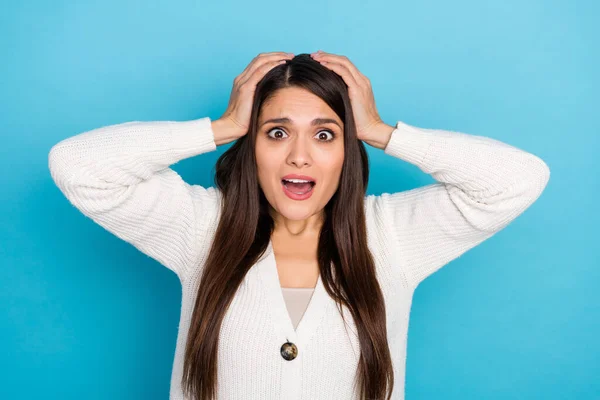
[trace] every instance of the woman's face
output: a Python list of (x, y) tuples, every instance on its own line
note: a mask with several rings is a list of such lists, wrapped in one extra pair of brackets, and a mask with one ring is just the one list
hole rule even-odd
[[(278, 90), (271, 99), (263, 104), (259, 117), (256, 144), (256, 155), (259, 183), (268, 201), (275, 211), (288, 220), (305, 220), (316, 214), (320, 214), (337, 189), (344, 159), (343, 123), (334, 111), (321, 99), (307, 90), (295, 87)], [(300, 182), (296, 183), (281, 181), (290, 174), (302, 175), (315, 182), (308, 194), (303, 194), (309, 186)], [(269, 121), (273, 119), (286, 119), (277, 121)], [(324, 119), (333, 121), (318, 121)]]

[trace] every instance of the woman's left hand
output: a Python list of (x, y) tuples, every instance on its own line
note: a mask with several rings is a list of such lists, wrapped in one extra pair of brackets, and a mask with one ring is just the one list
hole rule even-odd
[(312, 58), (341, 76), (347, 84), (357, 131), (358, 139), (362, 140), (375, 147), (382, 149), (386, 146), (392, 132), (395, 128), (384, 123), (381, 119), (376, 108), (373, 91), (372, 90), (370, 80), (357, 69), (346, 56), (342, 56), (319, 51), (311, 54)]

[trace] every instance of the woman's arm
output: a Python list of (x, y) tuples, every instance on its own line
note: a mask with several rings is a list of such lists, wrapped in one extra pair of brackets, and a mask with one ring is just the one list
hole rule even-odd
[(172, 270), (183, 281), (202, 252), (208, 250), (209, 243), (204, 238), (208, 222), (218, 212), (218, 191), (213, 187), (206, 188), (196, 185), (189, 185), (169, 166), (183, 159), (215, 150), (217, 145), (229, 141), (227, 129), (207, 118), (180, 122), (172, 121), (130, 122), (99, 128), (65, 139), (53, 146), (49, 153), (49, 167), (53, 180), (70, 202), (84, 214), (109, 231)]
[(450, 131), (420, 128), (399, 122), (390, 134), (382, 130), (382, 143), (389, 139), (384, 148), (385, 153), (412, 163), (439, 182), (415, 189), (391, 194), (385, 193), (375, 199), (375, 209), (384, 214), (381, 219), (393, 237), (394, 251), (411, 286), (415, 288), (420, 282), (446, 264), (501, 230), (522, 213), (540, 196), (547, 184), (550, 174), (548, 166), (537, 156), (491, 138)]

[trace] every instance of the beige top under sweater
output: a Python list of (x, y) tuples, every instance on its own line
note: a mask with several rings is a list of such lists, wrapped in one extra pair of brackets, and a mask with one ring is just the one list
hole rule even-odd
[(314, 291), (314, 288), (282, 288), (282, 291), (288, 312), (295, 330), (296, 329), (306, 309)]

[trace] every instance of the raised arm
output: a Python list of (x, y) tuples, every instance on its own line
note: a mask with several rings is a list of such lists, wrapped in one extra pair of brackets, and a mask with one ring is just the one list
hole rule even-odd
[(65, 139), (54, 146), (49, 152), (49, 167), (53, 180), (75, 207), (109, 231), (175, 272), (182, 282), (210, 245), (205, 234), (213, 228), (220, 211), (221, 195), (216, 188), (188, 184), (169, 166), (183, 159), (215, 150), (216, 146), (228, 143), (247, 134), (250, 121), (255, 87), (268, 71), (292, 58), (293, 54), (274, 52), (258, 55), (235, 80), (227, 109), (221, 118), (211, 121), (208, 117), (189, 121), (176, 121), (130, 122), (99, 128)]
[(130, 122), (98, 128), (63, 140), (52, 147), (49, 153), (49, 167), (52, 178), (61, 191), (77, 209), (110, 232), (123, 239), (176, 273), (181, 280), (185, 278), (201, 252), (207, 250), (209, 243), (203, 240), (209, 220), (215, 218), (218, 210), (218, 191), (213, 187), (206, 188), (196, 185), (189, 185), (169, 166), (183, 159), (215, 150), (218, 143), (227, 133), (219, 125), (217, 138), (213, 129), (218, 122), (206, 118), (180, 122), (174, 121)]
[(389, 236), (397, 268), (404, 272), (408, 285), (414, 288), (423, 280), (441, 267), (504, 228), (539, 197), (547, 184), (550, 174), (548, 166), (538, 157), (512, 146), (490, 138), (449, 131), (419, 128), (399, 121), (395, 127), (384, 124), (378, 114), (371, 83), (347, 57), (319, 51), (311, 54), (312, 58), (342, 77), (347, 85), (358, 138), (375, 147), (385, 149), (385, 153), (412, 163), (439, 182), (404, 192), (367, 197), (365, 205), (370, 216), (374, 216), (382, 235)]
[(391, 194), (385, 193), (376, 197), (373, 203), (377, 212), (383, 213), (383, 221), (392, 238), (397, 261), (407, 277), (409, 285), (415, 288), (420, 282), (446, 264), (495, 234), (521, 214), (540, 196), (547, 184), (550, 174), (548, 166), (537, 156), (491, 138), (450, 131), (420, 128), (399, 121), (393, 131), (385, 148), (385, 153), (414, 164), (439, 182), (411, 190)]

